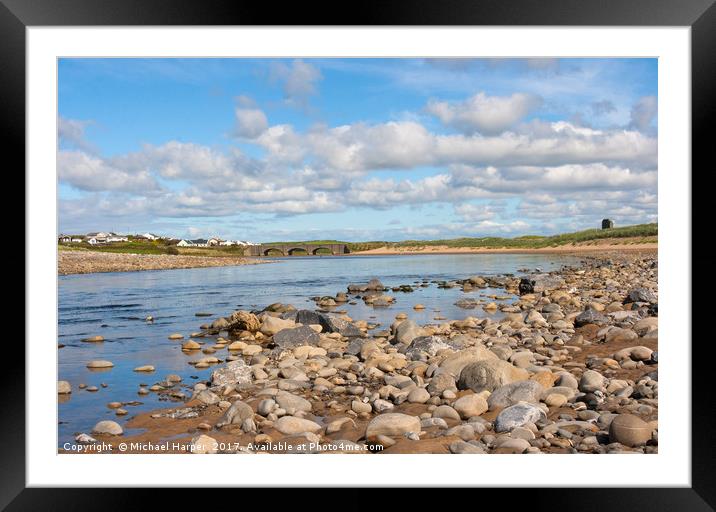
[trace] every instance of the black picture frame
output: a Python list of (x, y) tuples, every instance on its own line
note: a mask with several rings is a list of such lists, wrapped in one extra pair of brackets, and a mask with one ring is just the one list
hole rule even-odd
[[(0, 124), (7, 155), (13, 154), (17, 167), (25, 165), (25, 29), (32, 26), (187, 25), (413, 25), (646, 26), (691, 26), (692, 74), (692, 168), (702, 168), (707, 172), (716, 168), (710, 131), (716, 112), (716, 7), (713, 0), (468, 0), (366, 1), (353, 4), (310, 2), (283, 2), (279, 4), (216, 0), (0, 0)], [(557, 509), (565, 507), (581, 510), (713, 510), (716, 505), (716, 451), (711, 438), (716, 429), (713, 384), (706, 382), (713, 372), (713, 343), (708, 335), (701, 344), (692, 345), (692, 487), (670, 489), (648, 488), (601, 488), (548, 490), (528, 489), (507, 491), (510, 499), (531, 507)], [(15, 359), (15, 364), (3, 370), (5, 399), (0, 427), (0, 508), (10, 510), (70, 510), (128, 508), (139, 495), (118, 489), (51, 489), (25, 488), (25, 365)], [(184, 499), (180, 493), (162, 493), (162, 507)], [(692, 252), (692, 271), (708, 256)], [(689, 346), (691, 333), (685, 330), (684, 339), (668, 341)], [(696, 175), (688, 169), (682, 171), (684, 178), (695, 180)], [(409, 506), (410, 496), (403, 496), (401, 506)], [(650, 463), (645, 456), (645, 472)]]

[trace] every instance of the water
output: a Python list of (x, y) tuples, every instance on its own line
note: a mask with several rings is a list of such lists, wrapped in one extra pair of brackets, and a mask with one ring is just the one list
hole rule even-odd
[[(89, 432), (97, 420), (112, 419), (123, 425), (133, 414), (171, 405), (154, 394), (139, 396), (137, 392), (140, 383), (149, 385), (162, 380), (170, 373), (179, 374), (190, 387), (195, 381), (191, 376), (209, 379), (212, 369), (196, 369), (186, 362), (202, 358), (204, 354), (185, 355), (181, 350), (181, 341), (168, 341), (168, 334), (181, 333), (186, 337), (199, 330), (200, 325), (238, 309), (260, 309), (274, 302), (290, 303), (298, 308), (315, 309), (309, 298), (344, 291), (349, 283), (363, 283), (376, 276), (388, 287), (420, 281), (459, 279), (475, 275), (518, 274), (521, 268), (550, 270), (577, 263), (579, 258), (558, 255), (467, 254), (447, 255), (304, 257), (278, 258), (277, 263), (243, 266), (59, 276), (59, 343), (66, 345), (59, 352), (59, 379), (69, 381), (74, 389), (70, 397), (59, 397), (59, 445), (72, 440), (76, 432)], [(486, 289), (465, 293), (458, 288), (441, 290), (432, 282), (428, 288), (416, 288), (414, 293), (387, 292), (396, 297), (396, 303), (388, 308), (374, 308), (363, 303), (339, 305), (353, 318), (378, 323), (387, 329), (397, 313), (404, 312), (420, 324), (434, 322), (437, 315), (452, 320), (488, 314), (478, 309), (466, 310), (453, 305), (458, 298), (506, 294), (502, 289)], [(105, 404), (114, 401), (125, 401), (140, 400), (142, 405), (125, 407), (130, 414), (119, 419)], [(111, 369), (99, 371), (85, 368), (88, 361), (105, 358), (116, 365)], [(146, 374), (133, 372), (133, 368), (146, 364), (156, 366), (156, 373)], [(106, 339), (103, 343), (86, 343), (80, 339), (100, 334)], [(78, 389), (80, 383), (99, 387), (94, 393)], [(421, 312), (412, 310), (418, 302), (427, 308)], [(212, 317), (195, 317), (196, 312), (210, 312)], [(153, 324), (143, 321), (149, 314), (155, 318)]]

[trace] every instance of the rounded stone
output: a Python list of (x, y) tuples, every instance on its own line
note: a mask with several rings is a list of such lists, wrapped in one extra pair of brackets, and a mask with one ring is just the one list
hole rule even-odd
[(87, 368), (110, 368), (114, 366), (112, 362), (105, 360), (92, 360), (94, 361), (90, 361), (87, 365)]
[(407, 398), (408, 402), (413, 403), (423, 403), (427, 402), (430, 398), (430, 393), (426, 389), (422, 388), (415, 388), (409, 393)]
[(97, 423), (92, 429), (92, 433), (97, 434), (118, 435), (122, 435), (123, 431), (122, 427), (117, 423), (113, 421), (109, 420), (104, 420)]
[(321, 425), (309, 420), (292, 416), (283, 416), (274, 423), (274, 428), (285, 435), (290, 435), (299, 434), (305, 432), (317, 432), (321, 430)]
[(419, 417), (400, 413), (386, 413), (375, 417), (367, 426), (365, 437), (368, 442), (374, 442), (379, 435), (390, 436), (401, 436), (406, 433), (418, 433), (422, 430)]
[(479, 416), (488, 410), (488, 402), (481, 396), (476, 394), (472, 394), (461, 397), (453, 403), (453, 407), (458, 413), (462, 419), (467, 419), (475, 416)]
[(582, 375), (579, 382), (579, 390), (586, 393), (597, 391), (603, 391), (605, 384), (605, 379), (600, 373), (593, 370), (586, 370)]
[(551, 393), (546, 397), (544, 401), (547, 406), (552, 407), (560, 407), (566, 404), (568, 400), (566, 396), (562, 394), (558, 393)]
[(626, 446), (633, 447), (643, 445), (652, 438), (652, 430), (651, 426), (640, 418), (630, 414), (620, 414), (613, 419), (609, 427), (609, 436), (611, 442), (617, 442)]
[(58, 394), (68, 394), (72, 392), (71, 384), (67, 381), (58, 381)]

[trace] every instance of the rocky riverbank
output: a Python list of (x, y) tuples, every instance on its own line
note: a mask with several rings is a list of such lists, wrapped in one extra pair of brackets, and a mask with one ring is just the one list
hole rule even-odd
[[(378, 280), (348, 286), (331, 297), (315, 297), (316, 310), (298, 310), (289, 304), (273, 304), (261, 311), (236, 311), (189, 335), (168, 332), (196, 368), (214, 367), (210, 380), (188, 383), (171, 374), (150, 384), (151, 364), (136, 370), (148, 373), (148, 382), (137, 390), (139, 396), (154, 392), (173, 403), (173, 407), (133, 416), (123, 428), (142, 431), (128, 436), (117, 422), (100, 420), (91, 432), (77, 433), (76, 444), (61, 451), (145, 452), (242, 453), (267, 452), (336, 453), (614, 453), (623, 452), (656, 453), (658, 449), (658, 268), (656, 255), (618, 253), (607, 256), (586, 257), (583, 265), (548, 273), (533, 271), (523, 277), (477, 275), (464, 280), (438, 281), (423, 280), (386, 287)], [(418, 285), (463, 289), (459, 306), (475, 313), (459, 320), (441, 319), (437, 310), (434, 323), (419, 325), (400, 313), (391, 326), (380, 326), (341, 314), (341, 304), (361, 300), (375, 308), (389, 308)], [(137, 397), (115, 397), (108, 407), (126, 415)], [(504, 289), (504, 294), (484, 298), (475, 292), (488, 287)], [(63, 395), (74, 391), (63, 381), (58, 388)], [(109, 367), (112, 361), (93, 361)]]
[(134, 254), (86, 251), (72, 251), (60, 250), (58, 254), (58, 275), (115, 272), (196, 268), (200, 267), (231, 266), (263, 263), (267, 262), (255, 259), (239, 257), (220, 257), (173, 255)]

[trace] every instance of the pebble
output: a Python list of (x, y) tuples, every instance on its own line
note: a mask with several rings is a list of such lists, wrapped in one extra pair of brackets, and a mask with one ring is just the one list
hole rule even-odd
[(87, 364), (87, 368), (96, 369), (106, 368), (110, 368), (114, 366), (115, 365), (111, 362), (106, 360), (94, 360), (92, 361), (91, 361)]

